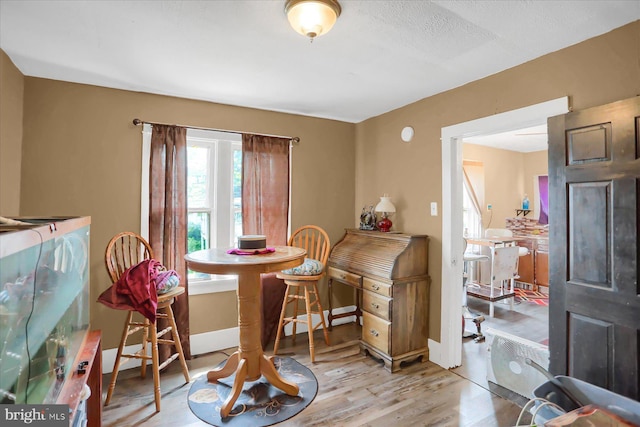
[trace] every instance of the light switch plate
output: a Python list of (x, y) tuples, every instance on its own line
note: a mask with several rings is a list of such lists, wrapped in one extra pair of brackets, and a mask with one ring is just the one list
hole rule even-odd
[(436, 216), (438, 215), (438, 211), (437, 202), (431, 202), (430, 209), (431, 207), (431, 216)]

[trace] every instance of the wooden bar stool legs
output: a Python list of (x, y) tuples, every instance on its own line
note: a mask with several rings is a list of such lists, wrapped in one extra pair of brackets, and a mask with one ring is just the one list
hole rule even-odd
[[(133, 311), (128, 312), (123, 333), (118, 350), (105, 402), (105, 406), (109, 404), (115, 387), (117, 378), (121, 365), (131, 359), (137, 359), (142, 360), (141, 371), (141, 378), (146, 377), (147, 361), (151, 359), (151, 367), (153, 374), (155, 407), (158, 413), (161, 409), (160, 371), (173, 361), (179, 358), (185, 382), (190, 382), (190, 376), (177, 330), (176, 324), (171, 305), (174, 301), (174, 297), (184, 293), (184, 288), (179, 287), (165, 294), (158, 296), (157, 319), (165, 318), (170, 325), (161, 331), (156, 331), (156, 325), (145, 318), (144, 321), (133, 321)], [(123, 352), (126, 345), (127, 337), (139, 331), (143, 332), (142, 347), (137, 353), (127, 354)], [(159, 363), (158, 344), (175, 346), (176, 352), (161, 364)], [(151, 353), (150, 356), (146, 347), (150, 346)], [(170, 338), (163, 338), (166, 334), (170, 334)]]
[[(311, 362), (315, 362), (315, 349), (313, 335), (315, 330), (322, 326), (324, 335), (325, 343), (330, 345), (328, 332), (324, 317), (323, 311), (317, 289), (317, 281), (301, 280), (294, 280), (284, 279), (287, 286), (280, 317), (279, 324), (274, 346), (274, 354), (277, 354), (280, 341), (286, 324), (292, 323), (292, 342), (295, 344), (296, 330), (297, 323), (306, 323), (308, 331), (310, 356)], [(302, 318), (298, 320), (298, 312), (299, 300), (304, 300), (306, 315)], [(293, 304), (293, 315), (290, 317), (285, 316), (288, 304)], [(320, 316), (320, 320), (314, 327), (312, 315), (316, 314)]]
[[(302, 248), (306, 250), (306, 257), (302, 266), (280, 272), (275, 276), (283, 280), (287, 286), (278, 326), (278, 330), (274, 346), (274, 354), (277, 354), (279, 343), (284, 330), (284, 326), (288, 323), (292, 323), (292, 342), (295, 343), (297, 322), (302, 322), (307, 324), (309, 340), (309, 344), (311, 363), (315, 362), (315, 350), (313, 332), (322, 325), (326, 344), (331, 345), (317, 288), (318, 281), (325, 275), (324, 271), (330, 250), (330, 242), (327, 233), (319, 227), (312, 225), (308, 225), (299, 228), (289, 238), (288, 245)], [(300, 299), (304, 300), (306, 312), (305, 319), (298, 319), (298, 307)], [(288, 304), (293, 304), (293, 317), (285, 317)], [(312, 314), (320, 315), (320, 321), (313, 327)]]

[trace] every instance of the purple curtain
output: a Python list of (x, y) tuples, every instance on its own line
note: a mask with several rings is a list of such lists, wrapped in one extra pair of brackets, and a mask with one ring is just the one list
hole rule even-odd
[[(188, 290), (186, 262), (184, 258), (187, 246), (187, 209), (186, 196), (187, 192), (186, 179), (186, 128), (154, 124), (152, 128), (150, 161), (149, 242), (154, 252), (154, 256), (168, 269), (173, 269), (180, 275), (181, 281), (180, 286), (185, 287), (185, 294), (177, 298), (172, 306), (185, 358), (191, 359), (190, 344)], [(160, 346), (160, 355), (161, 361), (170, 356), (170, 349), (165, 346)], [(160, 331), (167, 327), (167, 320), (160, 319), (157, 326)]]
[(549, 197), (548, 180), (548, 176), (538, 176), (538, 183), (540, 199), (540, 207), (539, 224), (548, 224), (549, 204)]

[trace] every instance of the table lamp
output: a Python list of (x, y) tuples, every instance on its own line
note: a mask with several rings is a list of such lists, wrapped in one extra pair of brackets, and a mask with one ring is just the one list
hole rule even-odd
[(387, 193), (380, 197), (380, 202), (376, 205), (375, 210), (376, 212), (380, 212), (381, 216), (381, 220), (377, 224), (379, 231), (384, 232), (389, 232), (392, 226), (392, 222), (389, 218), (392, 214), (396, 212), (395, 206), (392, 203)]

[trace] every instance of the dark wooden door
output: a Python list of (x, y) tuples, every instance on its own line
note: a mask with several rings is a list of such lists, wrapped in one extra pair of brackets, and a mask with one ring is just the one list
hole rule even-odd
[(638, 285), (640, 186), (640, 96), (606, 105), (549, 118), (550, 242), (550, 371), (555, 375), (568, 375), (635, 399), (639, 399), (640, 293)]

